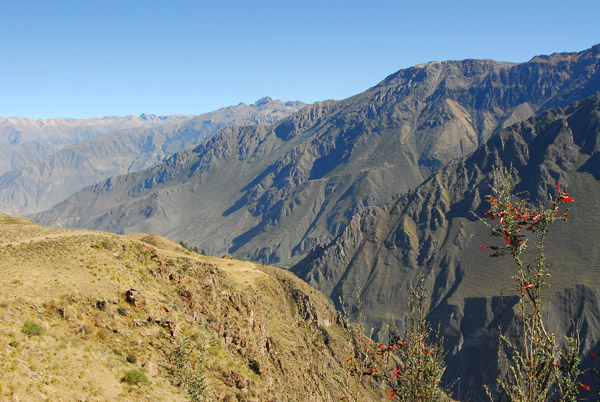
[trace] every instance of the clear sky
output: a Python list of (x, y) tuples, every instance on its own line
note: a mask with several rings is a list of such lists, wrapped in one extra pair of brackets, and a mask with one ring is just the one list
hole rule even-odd
[(264, 96), (286, 100), (314, 101), (345, 98), (369, 88), (397, 70), (427, 61), (472, 58), (489, 58), (501, 61), (523, 62), (538, 54), (584, 50), (600, 42), (600, 0), (409, 1), (295, 0), (266, 1), (140, 0), (0, 0), (0, 117), (19, 116), (34, 118), (68, 117), (81, 118), (147, 113), (162, 114), (198, 114), (242, 102), (250, 104)]

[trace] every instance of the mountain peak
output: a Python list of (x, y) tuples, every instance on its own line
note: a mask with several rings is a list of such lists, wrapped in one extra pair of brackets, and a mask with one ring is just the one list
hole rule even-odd
[(254, 103), (255, 106), (261, 106), (269, 103), (273, 101), (274, 100), (270, 97), (266, 96), (261, 98)]
[(152, 114), (149, 114), (143, 113), (139, 115), (139, 117), (140, 119), (145, 121), (152, 120), (156, 118), (156, 115)]

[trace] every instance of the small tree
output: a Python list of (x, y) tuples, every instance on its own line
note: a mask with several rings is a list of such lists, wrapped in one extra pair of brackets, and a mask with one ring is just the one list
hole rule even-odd
[[(555, 333), (548, 330), (542, 313), (547, 307), (542, 301), (542, 293), (549, 289), (550, 265), (546, 262), (545, 251), (545, 240), (549, 231), (549, 225), (557, 220), (569, 221), (568, 210), (559, 211), (562, 206), (573, 201), (569, 194), (562, 191), (559, 184), (556, 198), (550, 197), (550, 207), (530, 207), (527, 200), (517, 200), (513, 193), (514, 183), (511, 170), (506, 172), (497, 169), (494, 173), (494, 181), (498, 185), (492, 188), (494, 195), (487, 196), (492, 208), (484, 214), (493, 222), (483, 221), (491, 231), (491, 236), (502, 238), (501, 245), (482, 245), (483, 248), (494, 250), (493, 257), (510, 255), (516, 266), (516, 272), (513, 278), (517, 286), (520, 299), (516, 338), (512, 339), (501, 331), (499, 340), (498, 359), (500, 375), (497, 380), (498, 396), (499, 401), (504, 395), (511, 401), (544, 402), (551, 399), (561, 401), (575, 401), (578, 390), (576, 380), (579, 374), (579, 350), (580, 344), (577, 333), (565, 338), (564, 351), (558, 349)], [(536, 249), (532, 256), (525, 251), (531, 243), (535, 243)], [(488, 394), (493, 401), (493, 395), (488, 389)]]

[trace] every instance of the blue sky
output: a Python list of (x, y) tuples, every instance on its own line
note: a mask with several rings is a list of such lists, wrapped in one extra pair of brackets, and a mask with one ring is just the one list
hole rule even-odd
[(21, 116), (32, 118), (70, 117), (81, 118), (147, 113), (162, 114), (198, 114), (241, 102), (252, 103), (263, 96), (308, 102), (329, 99), (341, 99), (363, 91), (397, 70), (432, 60), (479, 58), (523, 62), (538, 54), (583, 50), (600, 42), (600, 0), (494, 1), (340, 1), (314, 0), (294, 1), (191, 1), (87, 0), (60, 1), (0, 0), (0, 117)]

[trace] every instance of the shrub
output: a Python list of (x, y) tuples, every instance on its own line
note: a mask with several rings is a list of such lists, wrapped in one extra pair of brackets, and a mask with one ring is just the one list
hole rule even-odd
[(405, 319), (404, 336), (393, 334), (388, 345), (380, 345), (382, 358), (380, 374), (392, 390), (390, 398), (396, 397), (402, 401), (436, 402), (449, 399), (440, 385), (442, 376), (445, 370), (443, 339), (440, 335), (439, 329), (434, 331), (426, 318), (428, 307), (424, 283), (424, 276), (420, 274), (418, 287), (409, 289), (408, 306), (408, 313)]
[[(358, 294), (359, 317), (358, 324), (353, 328), (345, 323), (348, 341), (354, 352), (346, 361), (345, 366), (349, 376), (355, 378), (354, 388), (348, 381), (341, 383), (343, 395), (339, 400), (357, 402), (363, 400), (359, 386), (367, 376), (385, 382), (390, 390), (389, 398), (404, 401), (435, 402), (450, 400), (440, 385), (441, 377), (445, 370), (443, 341), (438, 330), (434, 331), (426, 319), (428, 307), (423, 275), (420, 274), (418, 287), (410, 287), (403, 336), (392, 333), (389, 344), (378, 344), (364, 336), (364, 319), (361, 312), (360, 288)], [(352, 335), (352, 330), (356, 330), (357, 336)], [(341, 304), (346, 318), (347, 313)]]
[[(557, 220), (569, 221), (568, 209), (560, 210), (563, 205), (573, 201), (569, 194), (562, 191), (559, 184), (556, 198), (550, 197), (550, 207), (530, 207), (527, 200), (517, 200), (513, 193), (514, 185), (511, 171), (505, 172), (497, 169), (494, 173), (494, 180), (497, 186), (492, 188), (494, 195), (487, 196), (492, 208), (484, 214), (491, 219), (492, 223), (484, 222), (491, 231), (491, 236), (501, 238), (501, 245), (482, 245), (482, 247), (493, 251), (492, 257), (510, 255), (516, 266), (516, 272), (513, 277), (520, 299), (519, 310), (515, 317), (517, 333), (514, 338), (503, 333), (501, 326), (498, 353), (499, 376), (496, 381), (498, 398), (505, 396), (512, 401), (540, 402), (550, 400), (575, 401), (578, 393), (577, 384), (580, 342), (577, 332), (565, 338), (564, 347), (560, 350), (555, 334), (547, 329), (543, 313), (547, 306), (543, 301), (542, 292), (548, 292), (550, 273), (550, 264), (546, 263), (544, 243), (549, 230), (549, 225)], [(533, 243), (537, 249), (532, 257), (524, 251)], [(492, 392), (488, 389), (488, 396), (493, 400)]]
[(22, 328), (22, 332), (28, 336), (38, 336), (43, 335), (44, 331), (43, 327), (36, 323), (28, 320), (29, 321), (25, 321)]
[(173, 384), (186, 389), (192, 402), (200, 402), (206, 400), (206, 390), (205, 377), (201, 370), (204, 363), (202, 359), (198, 359), (192, 358), (193, 350), (191, 343), (188, 339), (182, 339), (167, 355), (167, 360), (169, 364), (169, 369), (173, 378)]
[(126, 371), (121, 381), (126, 383), (130, 385), (135, 385), (146, 384), (150, 383), (145, 373), (141, 371), (136, 369), (133, 369), (131, 370)]

